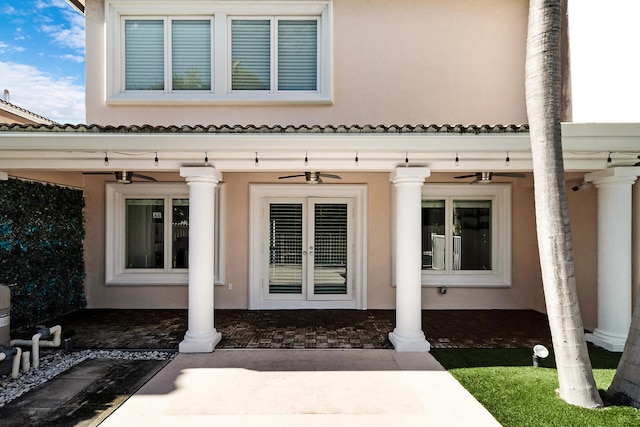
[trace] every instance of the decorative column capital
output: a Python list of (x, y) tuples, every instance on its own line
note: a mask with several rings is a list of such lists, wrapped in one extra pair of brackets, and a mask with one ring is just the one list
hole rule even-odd
[(222, 173), (218, 170), (212, 167), (208, 166), (199, 166), (195, 167), (180, 167), (180, 176), (184, 177), (187, 182), (209, 182), (215, 184), (219, 183), (222, 179)]
[(585, 174), (585, 181), (589, 182), (593, 182), (596, 186), (610, 184), (627, 184), (631, 185), (636, 181), (638, 176), (640, 176), (640, 167), (636, 166), (630, 167), (614, 167), (589, 173)]
[(408, 183), (423, 183), (426, 178), (430, 176), (430, 168), (426, 167), (403, 167), (398, 167), (391, 172), (390, 176), (390, 180), (393, 184)]

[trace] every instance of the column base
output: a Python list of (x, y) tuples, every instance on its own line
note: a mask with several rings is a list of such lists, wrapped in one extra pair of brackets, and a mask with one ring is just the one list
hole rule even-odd
[(419, 333), (409, 335), (400, 333), (395, 328), (393, 332), (389, 333), (389, 339), (397, 352), (429, 352), (431, 347), (429, 342), (425, 338), (424, 334), (421, 330)]
[(605, 349), (612, 352), (623, 352), (626, 341), (627, 336), (614, 335), (601, 331), (596, 328), (593, 333), (589, 333), (585, 334), (586, 341), (590, 342), (597, 346)]
[(222, 339), (222, 334), (214, 329), (212, 333), (205, 336), (196, 338), (190, 335), (188, 330), (183, 341), (179, 343), (179, 353), (210, 353), (214, 351), (215, 347)]

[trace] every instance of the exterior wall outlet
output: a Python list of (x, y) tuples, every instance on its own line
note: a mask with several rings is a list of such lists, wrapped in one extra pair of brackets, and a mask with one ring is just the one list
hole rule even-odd
[(233, 285), (232, 283), (228, 283), (228, 284), (227, 286), (229, 291), (231, 291), (233, 289)]

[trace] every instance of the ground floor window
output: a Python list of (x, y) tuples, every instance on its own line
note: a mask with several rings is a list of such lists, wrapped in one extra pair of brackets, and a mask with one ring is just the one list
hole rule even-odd
[[(108, 183), (106, 191), (107, 195), (106, 214), (106, 284), (188, 284), (189, 253), (189, 193), (187, 183), (135, 183), (126, 185), (113, 183)], [(223, 209), (222, 187), (218, 186), (216, 192), (216, 212), (212, 221), (214, 221), (215, 251), (214, 268), (217, 283), (223, 281), (224, 249), (221, 244), (223, 231)]]
[(423, 187), (422, 206), (422, 264), (424, 285), (447, 286), (455, 285), (468, 286), (482, 285), (497, 286), (509, 286), (511, 257), (510, 237), (511, 231), (510, 186), (501, 184), (479, 185), (474, 186), (453, 184), (427, 184)]

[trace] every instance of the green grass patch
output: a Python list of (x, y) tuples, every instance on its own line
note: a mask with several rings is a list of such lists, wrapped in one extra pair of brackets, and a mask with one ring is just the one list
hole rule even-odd
[[(553, 353), (546, 359), (540, 361), (538, 369), (532, 366), (532, 349), (433, 349), (431, 354), (504, 426), (557, 426), (561, 427), (614, 426), (640, 426), (640, 411), (634, 408), (615, 406), (607, 402), (605, 408), (596, 410), (586, 409), (567, 404), (556, 395), (558, 382)], [(599, 349), (590, 349), (590, 355), (597, 385), (606, 401), (605, 392), (613, 379), (620, 355)]]

